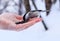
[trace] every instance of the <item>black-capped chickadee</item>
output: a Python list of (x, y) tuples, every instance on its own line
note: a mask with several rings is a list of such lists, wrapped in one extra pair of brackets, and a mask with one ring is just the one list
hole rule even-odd
[(16, 22), (16, 24), (21, 24), (27, 22), (29, 22), (27, 21), (31, 18), (38, 17), (40, 17), (40, 12), (48, 12), (50, 10), (34, 10), (27, 12), (23, 17), (23, 21), (19, 22)]

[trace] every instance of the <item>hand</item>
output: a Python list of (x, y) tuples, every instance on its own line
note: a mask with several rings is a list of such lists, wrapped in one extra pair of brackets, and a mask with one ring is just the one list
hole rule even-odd
[(23, 30), (27, 28), (40, 21), (42, 20), (39, 18), (33, 18), (31, 19), (27, 22), (22, 24), (18, 24), (18, 25), (14, 23), (23, 21), (23, 17), (17, 14), (13, 13), (4, 13), (0, 15), (0, 27), (1, 29), (14, 30), (19, 31)]

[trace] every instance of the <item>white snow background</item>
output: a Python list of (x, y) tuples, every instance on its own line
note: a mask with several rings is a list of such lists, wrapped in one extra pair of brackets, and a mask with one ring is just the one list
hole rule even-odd
[[(60, 15), (59, 2), (57, 1), (58, 2), (54, 5), (53, 5), (50, 13), (47, 17), (46, 14), (47, 13), (41, 13), (42, 16), (48, 28), (48, 30), (46, 32), (41, 22), (39, 22), (27, 29), (22, 31), (17, 32), (13, 31), (4, 30), (0, 30), (0, 41), (60, 41)], [(41, 1), (37, 0), (36, 3), (38, 8), (44, 10), (45, 10), (45, 5), (43, 0), (43, 2), (40, 0)], [(31, 3), (31, 5), (32, 5), (32, 4)], [(33, 7), (32, 6), (32, 8), (33, 8)]]

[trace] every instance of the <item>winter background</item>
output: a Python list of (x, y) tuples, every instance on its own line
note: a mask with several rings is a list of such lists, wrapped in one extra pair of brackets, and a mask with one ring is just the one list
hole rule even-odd
[[(41, 13), (42, 16), (48, 28), (48, 29), (49, 30), (45, 31), (44, 27), (41, 22), (39, 22), (27, 29), (22, 31), (17, 32), (13, 31), (4, 30), (0, 30), (0, 41), (60, 41), (60, 13), (59, 2), (58, 1), (60, 0), (58, 0), (56, 4), (52, 6), (50, 14), (47, 16), (46, 17), (46, 13)], [(41, 0), (37, 0), (36, 3), (38, 8), (44, 10), (45, 10), (45, 6), (44, 1), (42, 2)], [(34, 9), (33, 6), (32, 9)], [(31, 5), (32, 7), (32, 4)]]

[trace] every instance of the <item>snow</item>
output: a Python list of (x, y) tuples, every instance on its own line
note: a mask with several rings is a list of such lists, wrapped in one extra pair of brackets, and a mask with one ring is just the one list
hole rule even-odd
[[(42, 15), (45, 22), (48, 28), (48, 30), (46, 32), (41, 22), (39, 22), (27, 29), (22, 31), (17, 32), (13, 31), (4, 30), (0, 30), (0, 41), (60, 41), (60, 17), (59, 19), (60, 15), (59, 4), (58, 0), (57, 2), (54, 6), (53, 4), (50, 14), (47, 16), (46, 17), (45, 13), (41, 14)], [(43, 5), (40, 5), (42, 9), (45, 9), (44, 4), (44, 3), (45, 2), (40, 2), (43, 3)], [(36, 3), (38, 4), (37, 1)]]

